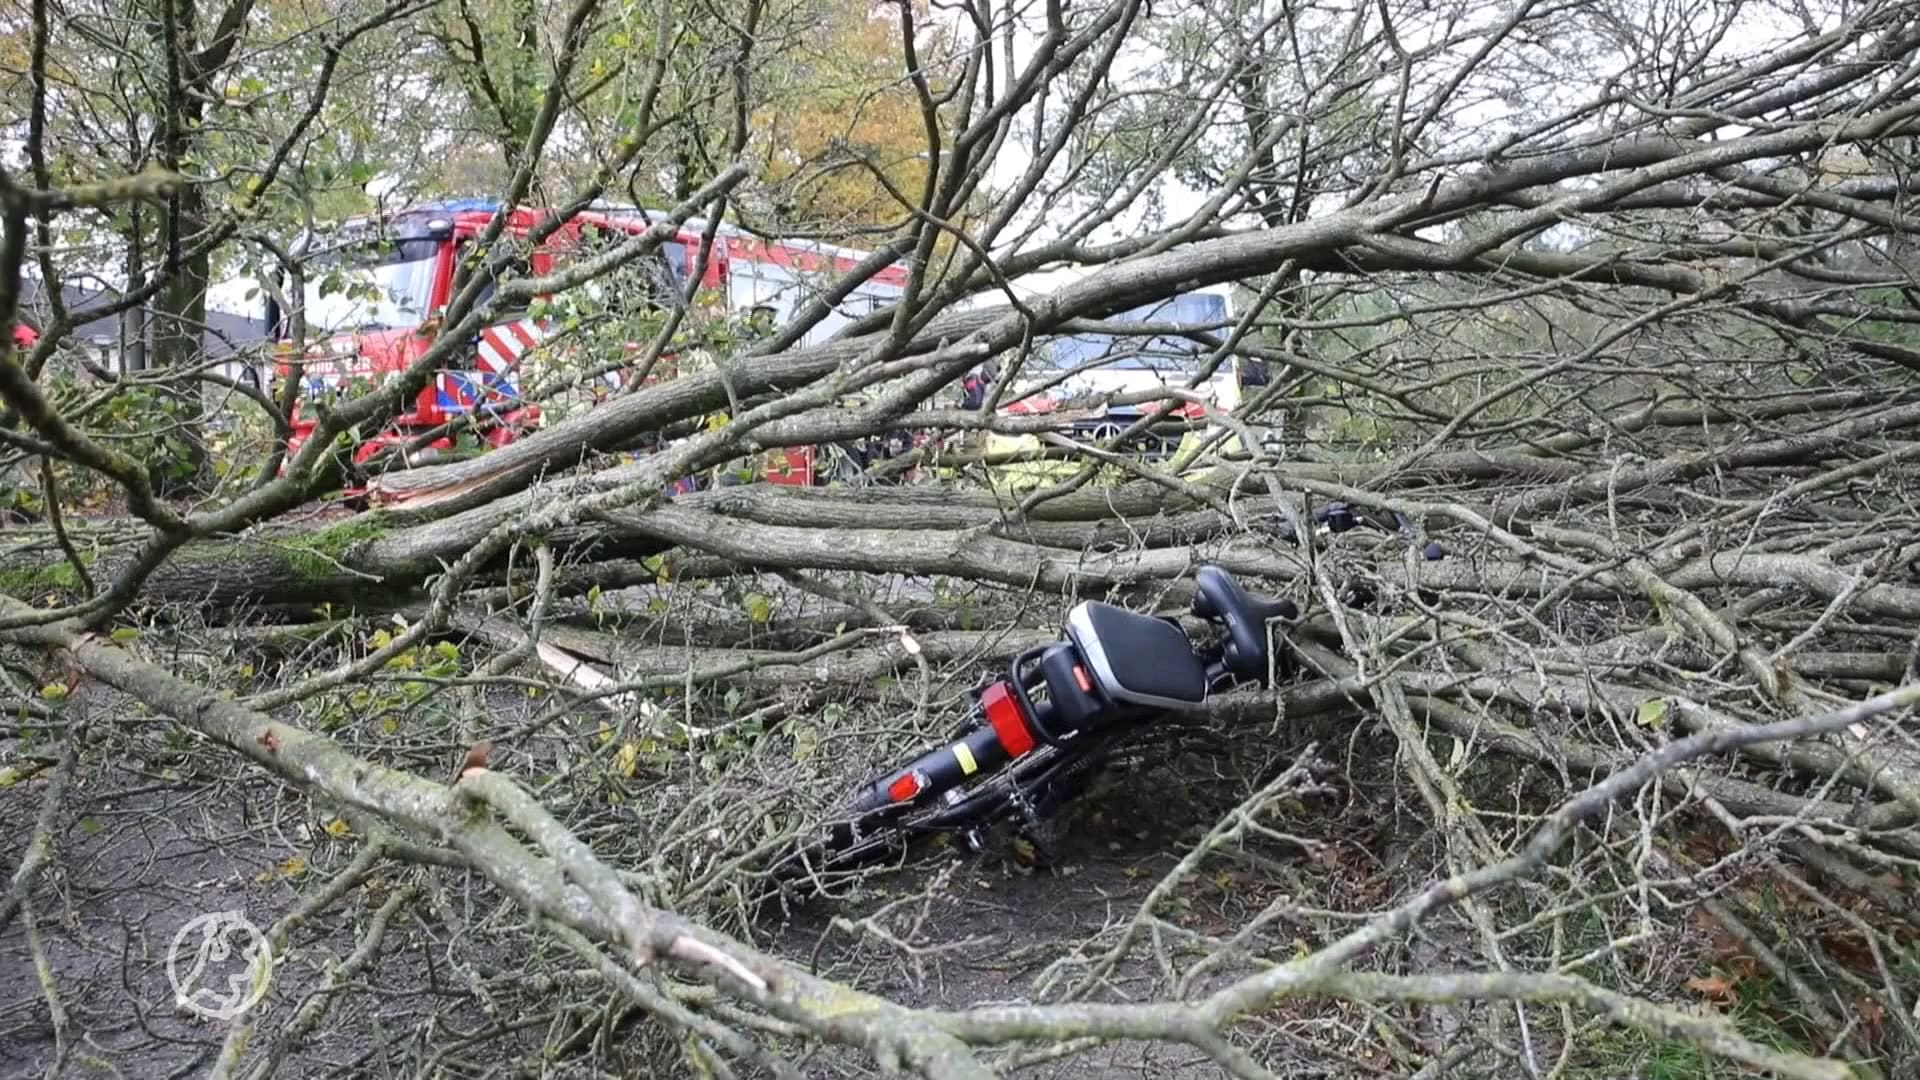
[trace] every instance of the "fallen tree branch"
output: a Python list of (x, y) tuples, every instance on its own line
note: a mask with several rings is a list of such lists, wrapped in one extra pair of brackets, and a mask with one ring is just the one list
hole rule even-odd
[(56, 818), (64, 800), (87, 729), (85, 721), (69, 727), (59, 757), (53, 767), (39, 813), (27, 838), (19, 866), (9, 880), (7, 892), (0, 900), (0, 934), (5, 931), (33, 888), (52, 855)]

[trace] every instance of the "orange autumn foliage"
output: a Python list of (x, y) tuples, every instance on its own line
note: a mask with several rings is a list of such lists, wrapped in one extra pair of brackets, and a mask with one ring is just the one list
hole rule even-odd
[[(781, 195), (780, 217), (789, 225), (848, 231), (896, 226), (909, 216), (899, 197), (918, 202), (926, 182), (928, 141), (919, 97), (905, 73), (900, 16), (895, 5), (870, 6), (862, 0), (822, 0), (810, 15), (809, 30), (763, 80), (769, 98), (753, 115), (755, 138), (765, 164), (761, 180)], [(929, 29), (923, 0), (914, 4), (919, 56), (936, 97), (957, 75), (957, 67), (942, 62), (948, 54), (941, 29)]]

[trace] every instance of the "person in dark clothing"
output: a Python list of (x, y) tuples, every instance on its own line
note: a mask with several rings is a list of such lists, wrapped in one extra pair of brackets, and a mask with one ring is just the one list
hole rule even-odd
[(966, 375), (962, 383), (962, 408), (968, 410), (977, 410), (984, 406), (988, 392), (998, 375), (998, 363), (990, 362)]
[(978, 410), (985, 402), (986, 383), (979, 372), (968, 373), (963, 381), (961, 407), (966, 410)]

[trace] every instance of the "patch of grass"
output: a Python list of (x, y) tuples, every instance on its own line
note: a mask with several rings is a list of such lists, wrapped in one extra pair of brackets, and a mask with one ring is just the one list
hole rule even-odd
[(1729, 1017), (1740, 1032), (1756, 1042), (1780, 1051), (1810, 1054), (1819, 1052), (1814, 1031), (1800, 1017), (1792, 994), (1771, 977), (1754, 977), (1741, 980), (1737, 987), (1741, 999)]
[(0, 591), (21, 598), (51, 590), (71, 590), (79, 587), (78, 577), (71, 563), (61, 560), (32, 566), (14, 566), (0, 567)]
[[(1581, 1037), (1566, 1076), (1571, 1080), (1739, 1080), (1762, 1075), (1730, 1061), (1716, 1057), (1683, 1042), (1659, 1039), (1637, 1031), (1608, 1027), (1589, 1031)], [(1820, 1052), (1793, 1029), (1791, 1018), (1783, 1022), (1780, 1013), (1791, 1008), (1791, 1001), (1775, 981), (1767, 978), (1750, 978), (1739, 983), (1740, 1001), (1726, 1016), (1740, 1033), (1758, 1044), (1783, 1052), (1813, 1054)]]
[(1719, 1060), (1688, 1044), (1654, 1038), (1638, 1032), (1615, 1029), (1604, 1029), (1585, 1038), (1575, 1053), (1573, 1066), (1564, 1074), (1570, 1080), (1728, 1080), (1755, 1075), (1739, 1065)]

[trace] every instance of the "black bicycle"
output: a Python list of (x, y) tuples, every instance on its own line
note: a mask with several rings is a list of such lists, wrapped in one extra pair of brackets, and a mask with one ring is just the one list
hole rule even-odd
[[(1006, 674), (974, 690), (969, 716), (950, 741), (862, 784), (837, 817), (775, 862), (771, 878), (783, 890), (834, 872), (898, 855), (916, 840), (939, 834), (957, 835), (972, 851), (982, 850), (990, 827), (1012, 819), (1036, 834), (1124, 742), (1171, 711), (1202, 702), (1212, 693), (1236, 686), (1291, 680), (1301, 667), (1291, 650), (1269, 650), (1268, 622), (1298, 620), (1301, 612), (1291, 600), (1252, 596), (1222, 567), (1207, 565), (1197, 571), (1191, 613), (1221, 630), (1219, 640), (1197, 645), (1175, 618), (1146, 615), (1098, 601), (1083, 601), (1068, 612), (1065, 639), (1015, 656)], [(1329, 502), (1313, 515), (1319, 527), (1336, 534), (1366, 523), (1418, 543), (1418, 533), (1404, 516)], [(1421, 552), (1429, 560), (1444, 557), (1439, 545), (1428, 543)]]

